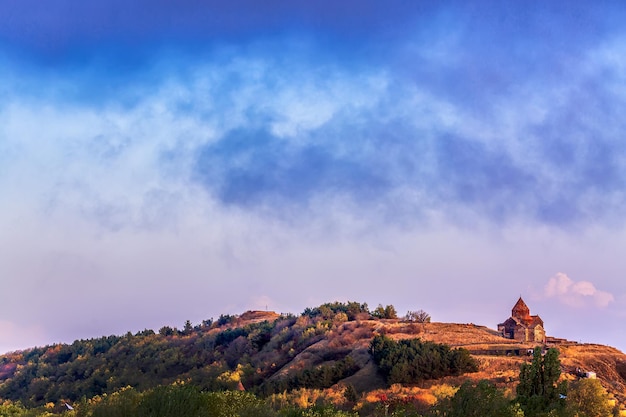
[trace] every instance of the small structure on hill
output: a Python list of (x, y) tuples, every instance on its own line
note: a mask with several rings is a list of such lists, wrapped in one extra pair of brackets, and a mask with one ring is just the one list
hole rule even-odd
[(501, 336), (523, 342), (530, 342), (545, 343), (546, 339), (543, 320), (537, 315), (530, 315), (530, 311), (528, 307), (521, 297), (514, 306), (510, 317), (502, 323), (498, 324), (498, 330), (503, 335)]

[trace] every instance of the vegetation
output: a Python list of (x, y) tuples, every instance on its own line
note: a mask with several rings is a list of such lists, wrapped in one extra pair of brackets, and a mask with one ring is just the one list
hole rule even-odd
[(519, 405), (506, 397), (504, 392), (488, 381), (482, 380), (475, 385), (468, 381), (463, 384), (453, 397), (442, 402), (436, 409), (439, 416), (446, 417), (486, 417), (490, 416), (507, 417), (522, 417), (524, 414)]
[(533, 352), (533, 361), (529, 364), (522, 364), (520, 371), (520, 381), (517, 387), (517, 391), (518, 399), (524, 411), (526, 416), (537, 416), (562, 411), (565, 405), (564, 398), (566, 390), (565, 384), (557, 384), (561, 373), (560, 367), (559, 352), (555, 349), (549, 349), (544, 356), (541, 347), (536, 347)]
[(302, 370), (296, 373), (288, 379), (278, 379), (270, 381), (263, 385), (263, 394), (270, 394), (302, 388), (313, 388), (322, 389), (329, 388), (338, 382), (356, 373), (360, 368), (351, 357), (348, 356), (332, 365), (324, 365), (309, 369)]
[[(438, 339), (455, 344), (477, 328), (473, 325), (445, 325), (429, 322), (430, 316), (421, 310), (408, 313), (404, 321), (382, 320), (395, 316), (395, 307), (379, 305), (373, 313), (369, 311), (366, 304), (334, 302), (307, 309), (298, 317), (264, 312), (247, 312), (240, 316), (226, 315), (194, 325), (187, 320), (180, 330), (166, 325), (156, 333), (151, 330), (48, 346), (0, 355), (0, 417), (50, 417), (62, 414), (69, 417), (165, 416), (354, 417), (452, 417), (459, 416), (510, 417), (606, 417), (619, 415), (619, 406), (604, 388), (600, 380), (580, 379), (567, 383), (561, 372), (560, 351), (535, 349), (531, 360), (518, 358), (512, 362), (505, 356), (488, 356), (487, 361), (514, 363), (516, 367), (499, 379), (473, 381), (484, 376), (485, 356), (481, 357), (480, 374), (463, 375), (478, 370), (478, 362), (467, 350), (407, 336), (439, 334)], [(362, 374), (376, 382), (376, 387), (364, 387)], [(516, 390), (506, 389), (506, 382), (517, 381), (518, 369), (520, 378)]]
[(441, 378), (446, 376), (457, 375), (468, 372), (477, 372), (478, 364), (465, 349), (451, 349), (447, 345), (415, 339), (403, 340), (396, 342), (385, 336), (381, 335), (374, 337), (369, 348), (375, 362), (389, 384), (400, 383), (417, 383), (425, 380)]
[(420, 310), (416, 311), (408, 311), (405, 317), (405, 320), (420, 323), (430, 323), (431, 321), (431, 317), (428, 313), (423, 310)]
[[(326, 388), (358, 371), (359, 367), (340, 345), (328, 348), (318, 363), (313, 363), (311, 367), (268, 382), (270, 377), (301, 352), (318, 342), (331, 332), (337, 332), (337, 340), (352, 343), (359, 334), (358, 325), (352, 327), (356, 335), (341, 335), (343, 323), (372, 318), (366, 304), (354, 302), (343, 303), (335, 302), (308, 309), (298, 318), (292, 315), (274, 316), (272, 320), (245, 320), (246, 315), (253, 317), (252, 311), (241, 316), (222, 315), (216, 320), (205, 320), (195, 327), (188, 319), (181, 330), (166, 325), (157, 332), (147, 330), (122, 336), (111, 336), (34, 348), (26, 351), (10, 353), (0, 357), (0, 401), (19, 402), (28, 407), (37, 407), (51, 402), (72, 401), (116, 392), (127, 386), (143, 391), (184, 379), (204, 390), (217, 391), (234, 388), (241, 384), (247, 389), (259, 393), (269, 393), (300, 388)], [(369, 337), (367, 331), (361, 336)]]
[[(161, 386), (141, 393), (129, 386), (110, 395), (100, 396), (77, 403), (71, 411), (65, 410), (62, 415), (76, 417), (204, 417), (353, 417), (357, 414), (341, 411), (329, 406), (318, 406), (307, 408), (291, 406), (278, 410), (271, 407), (269, 403), (250, 393), (236, 391), (204, 392), (188, 384), (177, 383), (167, 386)], [(37, 416), (46, 417), (55, 415), (45, 407), (29, 410), (15, 404), (7, 405), (0, 405), (0, 416), (23, 417)]]
[[(352, 417), (366, 416), (413, 417), (521, 417), (533, 415), (525, 413), (518, 402), (519, 398), (512, 397), (489, 381), (482, 380), (475, 383), (467, 381), (451, 396), (443, 399), (431, 409), (420, 410), (412, 397), (390, 398), (383, 394), (374, 408), (355, 407), (351, 410), (344, 407), (354, 402), (348, 402), (342, 407), (321, 399), (314, 403), (301, 403), (295, 398), (279, 406), (273, 398), (263, 399), (251, 393), (236, 391), (207, 392), (189, 384), (179, 382), (166, 386), (161, 386), (142, 392), (128, 386), (109, 395), (98, 396), (75, 403), (72, 410), (48, 405), (30, 409), (25, 408), (18, 403), (5, 403), (0, 405), (0, 416), (25, 417), (50, 417), (60, 414), (70, 417), (125, 417), (129, 416), (146, 417)], [(587, 380), (583, 379), (572, 384), (563, 408), (538, 415), (557, 417), (609, 417), (617, 414), (599, 380)]]
[(384, 307), (380, 304), (378, 306), (372, 313), (373, 316), (380, 319), (396, 319), (398, 318), (397, 313), (393, 305), (388, 305)]
[(349, 302), (345, 303), (338, 302), (326, 303), (314, 308), (306, 308), (302, 314), (311, 318), (320, 317), (326, 320), (332, 319), (341, 313), (345, 314), (346, 320), (367, 319), (371, 317), (371, 315), (367, 303)]
[(616, 407), (612, 405), (608, 394), (601, 384), (599, 380), (595, 379), (583, 379), (573, 382), (568, 390), (567, 401), (567, 414), (571, 416), (600, 417), (608, 417), (613, 416), (615, 411), (617, 411)]

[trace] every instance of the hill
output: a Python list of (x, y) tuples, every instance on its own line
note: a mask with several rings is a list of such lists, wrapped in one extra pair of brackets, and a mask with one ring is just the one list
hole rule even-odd
[[(382, 395), (411, 396), (431, 406), (444, 390), (461, 385), (465, 381), (487, 379), (502, 388), (513, 392), (518, 381), (520, 365), (532, 359), (526, 353), (535, 346), (504, 338), (494, 330), (474, 324), (435, 323), (381, 318), (370, 312), (364, 303), (330, 303), (305, 311), (299, 316), (253, 311), (234, 316), (222, 316), (216, 321), (207, 320), (195, 326), (187, 322), (182, 330), (165, 326), (157, 332), (149, 330), (122, 336), (111, 336), (29, 349), (0, 356), (0, 403), (4, 400), (18, 401), (30, 407), (97, 396), (131, 386), (141, 391), (182, 379), (207, 390), (245, 389), (264, 396), (300, 388), (336, 390), (349, 385), (366, 401), (375, 401)], [(467, 349), (478, 365), (478, 372), (462, 373), (458, 372), (436, 379), (416, 379), (414, 383), (390, 386), (373, 359), (369, 347), (375, 335), (383, 335), (391, 341), (418, 339), (452, 349)], [(560, 354), (563, 380), (575, 380), (583, 370), (594, 372), (605, 388), (621, 404), (626, 404), (626, 355), (614, 348), (552, 339)]]

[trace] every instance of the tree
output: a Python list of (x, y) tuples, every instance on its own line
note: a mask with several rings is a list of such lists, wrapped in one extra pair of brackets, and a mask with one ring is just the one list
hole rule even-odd
[(438, 406), (437, 415), (446, 417), (522, 417), (524, 414), (517, 403), (513, 403), (505, 397), (504, 393), (493, 384), (486, 380), (481, 380), (475, 385), (468, 380), (461, 386), (454, 396), (444, 401)]
[(381, 303), (378, 306), (372, 313), (373, 316), (382, 319), (396, 319), (397, 317), (397, 313), (394, 306), (392, 305), (388, 305), (384, 308)]
[(478, 364), (465, 348), (451, 349), (448, 345), (414, 339), (395, 341), (385, 336), (378, 335), (371, 341), (369, 351), (380, 372), (386, 379), (389, 384), (400, 383), (416, 383), (424, 380), (435, 379), (451, 375), (460, 375), (466, 372), (474, 372), (478, 370)]
[(377, 318), (384, 318), (385, 312), (385, 310), (381, 303), (373, 310), (372, 315), (373, 316)]
[(174, 334), (174, 330), (172, 327), (168, 326), (164, 326), (159, 329), (159, 334), (163, 336), (171, 336)]
[(565, 385), (556, 385), (560, 375), (560, 363), (558, 350), (553, 348), (549, 349), (545, 355), (542, 355), (542, 348), (539, 346), (533, 350), (533, 359), (530, 364), (526, 363), (522, 364), (520, 368), (520, 381), (517, 387), (517, 392), (518, 400), (523, 409), (526, 416), (529, 417), (547, 413), (553, 410), (560, 410), (565, 406), (561, 396), (565, 391)]
[(417, 311), (408, 311), (405, 317), (406, 320), (409, 321), (420, 323), (430, 323), (431, 321), (431, 317), (428, 313), (421, 309)]
[(567, 407), (572, 416), (581, 417), (610, 417), (614, 408), (610, 402), (610, 397), (598, 379), (582, 379), (572, 383), (568, 391), (567, 400)]
[(385, 308), (385, 318), (390, 319), (397, 319), (397, 313), (395, 307), (392, 305), (387, 305)]
[(344, 397), (348, 402), (355, 403), (358, 401), (358, 394), (355, 388), (352, 384), (348, 384), (345, 388), (344, 393), (343, 392)]
[(193, 331), (193, 326), (190, 320), (186, 320), (184, 324), (184, 326), (182, 332), (183, 335), (190, 335)]

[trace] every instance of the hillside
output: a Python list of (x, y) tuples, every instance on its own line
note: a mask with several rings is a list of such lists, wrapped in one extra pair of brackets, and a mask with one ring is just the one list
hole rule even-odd
[[(186, 380), (204, 389), (217, 390), (228, 388), (245, 389), (263, 396), (300, 387), (322, 389), (351, 385), (362, 398), (374, 400), (383, 393), (417, 397), (427, 404), (433, 404), (442, 388), (460, 386), (466, 380), (490, 380), (499, 387), (514, 391), (521, 364), (532, 359), (526, 353), (535, 346), (503, 338), (494, 330), (474, 324), (424, 323), (377, 318), (368, 312), (367, 305), (334, 303), (307, 310), (299, 316), (281, 315), (271, 312), (247, 312), (238, 316), (222, 316), (214, 322), (206, 321), (196, 327), (187, 322), (183, 330), (165, 327), (156, 332), (148, 330), (132, 334), (77, 341), (72, 344), (40, 347), (0, 356), (0, 400), (19, 401), (28, 406), (77, 400), (115, 391), (127, 386), (142, 390), (180, 380)], [(431, 380), (424, 380), (405, 386), (390, 386), (381, 375), (368, 350), (374, 335), (384, 335), (392, 340), (419, 339), (458, 348), (467, 349), (478, 362), (478, 371)], [(626, 404), (626, 355), (611, 347), (561, 341), (558, 345), (562, 367), (562, 379), (574, 380), (580, 370), (595, 372), (605, 388), (622, 404)]]

